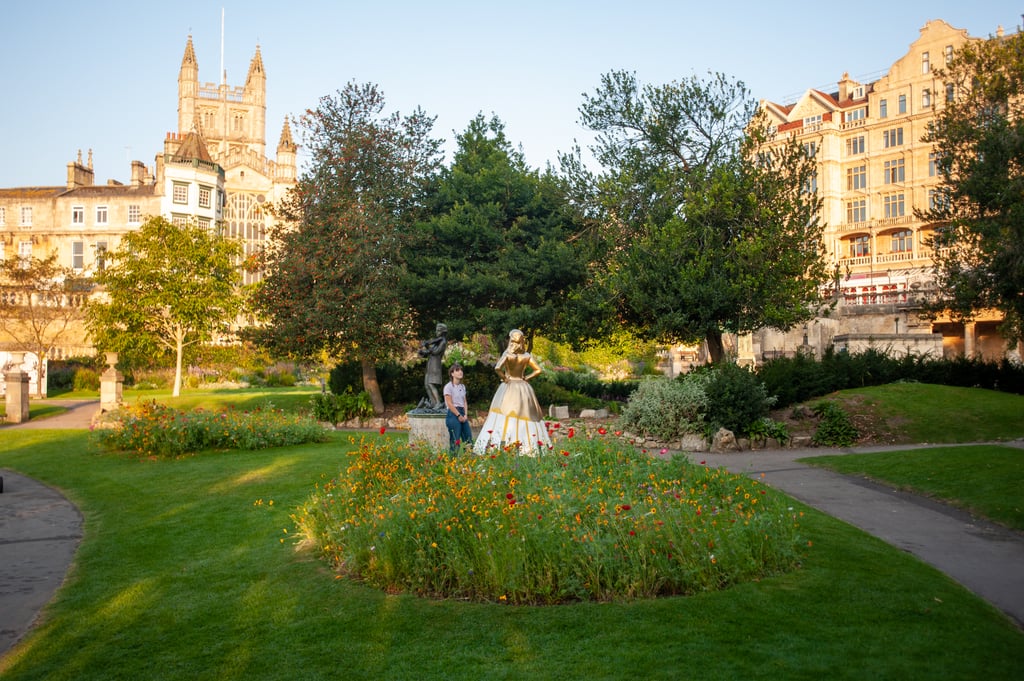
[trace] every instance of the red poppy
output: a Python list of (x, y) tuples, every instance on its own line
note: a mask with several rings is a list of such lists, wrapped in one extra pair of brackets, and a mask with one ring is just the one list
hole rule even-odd
[(386, 431), (386, 427), (382, 426), (379, 430), (380, 434), (384, 435)]
[(604, 435), (607, 434), (607, 430), (603, 427), (598, 428), (598, 432), (600, 435)]
[(507, 499), (514, 499), (514, 494), (512, 493), (507, 493), (506, 496)]
[(623, 504), (621, 507), (622, 510), (626, 511), (631, 510), (631, 505), (627, 504)]
[(573, 438), (575, 434), (575, 431), (573, 427), (568, 428), (568, 433), (567, 433), (569, 438)]

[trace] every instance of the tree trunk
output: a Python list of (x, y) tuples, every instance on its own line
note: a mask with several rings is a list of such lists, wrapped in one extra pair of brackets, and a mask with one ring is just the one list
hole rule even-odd
[(375, 363), (371, 359), (363, 358), (361, 361), (363, 386), (370, 396), (374, 411), (376, 415), (381, 416), (385, 413), (385, 408), (379, 384), (377, 378)]
[(36, 395), (38, 399), (43, 399), (43, 390), (46, 379), (46, 351), (41, 351), (37, 353), (37, 370)]
[(173, 385), (172, 396), (176, 397), (180, 396), (182, 379), (183, 349), (183, 337), (179, 334), (176, 340), (176, 364), (174, 381)]
[(705, 339), (710, 359), (712, 364), (718, 364), (722, 359), (724, 351), (721, 332), (717, 330), (707, 332)]

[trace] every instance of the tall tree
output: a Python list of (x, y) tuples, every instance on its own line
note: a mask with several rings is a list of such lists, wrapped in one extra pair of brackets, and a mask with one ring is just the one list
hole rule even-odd
[(706, 342), (712, 361), (722, 360), (724, 332), (743, 333), (767, 326), (786, 329), (813, 316), (820, 283), (826, 280), (825, 253), (821, 242), (820, 201), (814, 190), (816, 167), (811, 153), (795, 142), (774, 141), (745, 85), (716, 73), (706, 79), (695, 77), (661, 86), (640, 85), (634, 74), (618, 71), (604, 75), (595, 94), (584, 96), (580, 122), (597, 133), (592, 150), (602, 169), (594, 174), (586, 170), (577, 155), (563, 158), (563, 168), (590, 211), (593, 285), (576, 299), (594, 314), (608, 313), (646, 338), (666, 342)]
[(384, 115), (385, 97), (373, 84), (349, 84), (335, 95), (322, 98), (317, 109), (307, 111), (301, 120), (311, 161), (278, 211), (284, 221), (271, 232), (271, 246), (264, 257), (265, 277), (256, 292), (255, 303), (267, 323), (256, 331), (257, 341), (297, 357), (316, 357), (324, 350), (338, 360), (355, 359), (361, 363), (364, 385), (378, 414), (385, 409), (376, 376), (376, 364), (403, 350), (413, 327), (409, 306), (401, 287), (404, 276), (402, 245), (414, 220), (421, 214), (425, 197), (440, 163), (440, 141), (430, 137), (434, 120), (419, 110), (408, 116)]
[(572, 215), (557, 177), (528, 168), (521, 151), (512, 148), (499, 118), (477, 115), (457, 139), (458, 146), (451, 167), (443, 170), (431, 206), (431, 216), (417, 225), (417, 239), (408, 245), (410, 277), (408, 283), (410, 301), (421, 317), (424, 332), (435, 322), (445, 322), (453, 339), (464, 338), (474, 333), (485, 333), (496, 341), (517, 327), (531, 337), (538, 329), (550, 333), (569, 289), (582, 280), (586, 272), (567, 241), (573, 232)]
[(57, 254), (53, 253), (45, 258), (15, 258), (0, 260), (0, 338), (6, 336), (17, 350), (34, 353), (39, 363), (36, 391), (38, 398), (42, 396), (45, 377), (45, 363), (51, 349), (63, 341), (78, 328), (84, 319), (85, 302), (93, 285), (90, 279), (79, 276), (73, 269), (59, 265)]
[(138, 230), (127, 233), (122, 239), (117, 250), (108, 255), (106, 268), (97, 274), (96, 280), (102, 293), (87, 304), (88, 324), (97, 347), (124, 353), (129, 357), (143, 357), (161, 352), (171, 353), (175, 361), (174, 396), (180, 395), (184, 351), (187, 346), (209, 340), (217, 330), (225, 327), (233, 321), (241, 306), (239, 273), (235, 263), (242, 250), (237, 243), (198, 225), (177, 226), (162, 217), (150, 217)]
[(950, 310), (955, 318), (968, 321), (978, 311), (995, 308), (1004, 314), (1003, 336), (1018, 342), (1024, 341), (1024, 114), (1024, 34), (1019, 32), (1006, 37), (969, 42), (961, 48), (947, 67), (937, 73), (937, 79), (947, 84), (947, 99), (924, 140), (934, 144), (941, 185), (931, 199), (928, 211), (918, 211), (918, 215), (938, 225), (933, 242), (939, 297), (936, 308)]

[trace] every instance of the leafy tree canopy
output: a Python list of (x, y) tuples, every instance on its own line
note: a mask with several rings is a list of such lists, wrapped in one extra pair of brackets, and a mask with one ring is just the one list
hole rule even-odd
[(520, 328), (530, 337), (537, 331), (548, 333), (557, 324), (562, 304), (570, 288), (582, 281), (585, 271), (569, 241), (575, 227), (558, 178), (549, 173), (541, 174), (527, 167), (522, 152), (511, 147), (500, 120), (477, 115), (457, 139), (458, 147), (451, 167), (443, 171), (430, 207), (430, 216), (417, 225), (417, 238), (407, 249), (410, 276), (407, 282), (410, 300), (420, 317), (424, 334), (437, 322), (447, 323), (452, 339), (467, 338), (476, 333), (485, 333), (497, 342), (513, 328)]
[(816, 168), (811, 154), (794, 141), (774, 141), (743, 83), (716, 74), (704, 79), (695, 77), (661, 86), (640, 85), (633, 73), (612, 72), (603, 76), (596, 93), (584, 96), (580, 122), (598, 134), (592, 150), (602, 169), (593, 174), (579, 160), (579, 154), (564, 156), (561, 163), (590, 226), (588, 233), (592, 271), (591, 286), (573, 296), (583, 320), (595, 322), (578, 333), (607, 333), (609, 322), (630, 327), (643, 337), (664, 342), (706, 342), (713, 361), (722, 359), (722, 332), (746, 332), (767, 326), (785, 329), (813, 316), (819, 285), (826, 277), (819, 199), (813, 191)]
[(95, 275), (103, 293), (87, 304), (88, 324), (97, 348), (121, 352), (129, 362), (144, 362), (156, 353), (169, 352), (175, 359), (174, 396), (180, 395), (184, 351), (186, 347), (209, 340), (217, 330), (225, 328), (233, 321), (241, 306), (239, 291), (240, 278), (236, 262), (241, 252), (239, 244), (203, 227), (193, 224), (178, 226), (161, 217), (150, 217), (138, 230), (129, 232), (123, 237), (116, 251), (108, 255), (106, 268)]
[(271, 246), (264, 257), (265, 277), (255, 296), (255, 306), (267, 323), (254, 334), (256, 341), (292, 356), (312, 358), (326, 352), (337, 360), (357, 360), (363, 365), (363, 380), (378, 413), (384, 411), (374, 365), (398, 353), (409, 340), (413, 324), (401, 283), (404, 279), (403, 246), (414, 220), (421, 215), (439, 165), (440, 141), (431, 137), (434, 120), (419, 110), (408, 116), (384, 113), (385, 99), (375, 85), (351, 83), (334, 95), (322, 98), (317, 109), (307, 111), (301, 121), (311, 162), (278, 210), (284, 221), (271, 232)]
[(1004, 334), (1019, 342), (1024, 338), (1024, 115), (1024, 34), (1019, 32), (1010, 36), (966, 43), (937, 77), (951, 89), (952, 101), (946, 100), (925, 140), (934, 143), (941, 184), (929, 210), (918, 213), (938, 226), (933, 243), (939, 295), (936, 310), (949, 309), (957, 319), (968, 320), (979, 310), (996, 309), (1005, 315)]
[(0, 260), (0, 339), (8, 341), (16, 350), (35, 353), (40, 363), (36, 394), (41, 398), (45, 379), (45, 361), (51, 349), (65, 340), (84, 318), (85, 301), (93, 286), (92, 280), (81, 276), (72, 269), (59, 265), (57, 252), (45, 258), (13, 258)]

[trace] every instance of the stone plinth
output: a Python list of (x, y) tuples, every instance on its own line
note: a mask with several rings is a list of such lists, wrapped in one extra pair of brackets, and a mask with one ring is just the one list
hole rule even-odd
[(29, 374), (23, 371), (21, 365), (24, 359), (24, 353), (17, 353), (11, 353), (11, 369), (4, 374), (4, 378), (6, 385), (5, 406), (6, 410), (6, 422), (15, 424), (29, 421), (29, 409), (30, 379)]
[(122, 404), (123, 374), (115, 368), (118, 358), (117, 352), (109, 352), (105, 355), (109, 367), (101, 374), (100, 397), (100, 406), (101, 412), (110, 411), (118, 408)]
[(447, 451), (449, 447), (449, 437), (445, 422), (445, 413), (423, 413), (407, 412), (409, 424), (409, 443), (418, 447), (439, 451)]
[(569, 409), (568, 405), (553, 405), (549, 405), (548, 415), (550, 419), (560, 420), (569, 418)]

